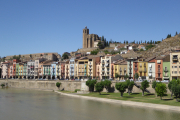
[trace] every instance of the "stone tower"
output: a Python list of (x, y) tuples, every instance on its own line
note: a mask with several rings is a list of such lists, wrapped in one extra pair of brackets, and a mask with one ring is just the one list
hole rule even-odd
[(87, 25), (83, 30), (83, 48), (88, 48), (88, 41), (89, 29), (88, 30)]

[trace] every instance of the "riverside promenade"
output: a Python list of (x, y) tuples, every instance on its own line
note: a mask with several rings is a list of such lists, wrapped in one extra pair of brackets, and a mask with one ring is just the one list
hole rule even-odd
[(180, 112), (180, 107), (167, 105), (154, 104), (150, 103), (137, 102), (131, 101), (116, 100), (112, 99), (102, 98), (95, 97), (83, 96), (76, 94), (71, 94), (65, 93), (58, 91), (53, 91), (59, 94), (64, 95), (71, 97), (82, 98), (84, 99), (98, 101), (103, 102), (116, 104), (128, 106), (132, 107), (136, 107), (148, 109), (148, 108), (152, 109), (163, 110), (169, 111)]

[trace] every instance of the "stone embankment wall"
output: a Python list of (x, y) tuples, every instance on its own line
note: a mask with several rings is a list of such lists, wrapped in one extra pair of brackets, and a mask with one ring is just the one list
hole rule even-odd
[[(81, 81), (74, 81), (58, 80), (54, 81), (50, 80), (43, 81), (37, 80), (28, 80), (12, 79), (14, 80), (8, 79), (0, 79), (0, 84), (4, 83), (9, 85), (8, 86), (8, 87), (19, 88), (35, 89), (48, 90), (58, 90), (57, 86), (56, 88), (56, 83), (59, 82), (61, 82), (60, 90), (64, 89), (65, 90), (70, 91), (74, 91), (76, 89), (81, 89)], [(119, 92), (119, 91), (115, 89), (115, 87), (116, 81), (112, 81), (111, 88), (108, 90), (111, 92)], [(140, 88), (138, 88), (135, 86), (134, 85), (132, 92), (134, 93), (138, 93), (142, 92)], [(150, 87), (146, 89), (151, 93), (155, 93), (155, 91), (152, 87), (152, 85), (150, 82)], [(169, 88), (168, 90), (167, 88), (167, 93), (171, 94), (170, 93)], [(104, 89), (103, 92), (106, 92), (106, 89)], [(141, 83), (138, 83), (136, 84), (141, 85)], [(167, 83), (166, 86), (168, 85)]]
[(0, 79), (0, 84), (4, 83), (9, 85), (8, 86), (8, 87), (19, 88), (35, 89), (50, 90), (58, 90), (57, 86), (56, 88), (56, 83), (59, 82), (61, 82), (60, 90), (64, 88), (64, 90), (70, 91), (74, 91), (76, 89), (81, 89), (81, 82), (79, 81), (68, 81), (62, 80), (52, 81), (48, 80), (44, 81), (32, 80), (21, 80), (17, 79), (11, 80), (8, 79), (4, 80)]

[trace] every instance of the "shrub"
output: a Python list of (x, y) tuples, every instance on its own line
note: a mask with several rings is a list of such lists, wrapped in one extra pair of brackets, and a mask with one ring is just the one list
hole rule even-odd
[(5, 85), (6, 84), (1, 84), (2, 89)]
[(59, 82), (57, 82), (56, 85), (58, 88), (59, 90), (61, 83)]
[(75, 89), (74, 93), (75, 92), (80, 91), (80, 89)]

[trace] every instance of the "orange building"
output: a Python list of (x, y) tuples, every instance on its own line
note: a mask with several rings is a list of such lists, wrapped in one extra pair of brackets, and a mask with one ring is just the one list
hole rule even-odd
[(163, 76), (163, 58), (165, 57), (157, 57), (155, 60), (155, 79), (158, 80), (162, 80)]

